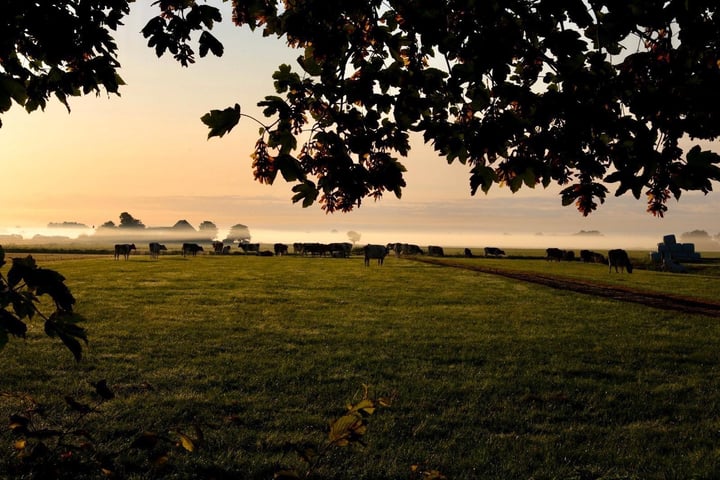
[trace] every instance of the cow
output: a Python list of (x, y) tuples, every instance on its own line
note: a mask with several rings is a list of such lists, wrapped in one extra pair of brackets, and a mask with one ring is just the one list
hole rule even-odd
[(497, 257), (506, 255), (505, 251), (501, 249), (494, 247), (485, 247), (484, 249), (484, 253), (485, 257), (494, 256), (492, 257)]
[(377, 259), (377, 265), (383, 265), (384, 260), (385, 256), (389, 253), (387, 246), (380, 245), (368, 244), (363, 248), (364, 254), (364, 265), (369, 267), (371, 259)]
[(149, 245), (150, 258), (158, 258), (160, 254), (161, 251), (166, 250), (167, 250), (166, 246), (157, 242), (150, 242)]
[(287, 255), (288, 253), (288, 245), (281, 243), (275, 243), (274, 246), (274, 253), (276, 256)]
[(430, 245), (428, 248), (428, 255), (433, 256), (440, 256), (440, 257), (444, 256), (444, 252), (442, 247)]
[(121, 255), (125, 260), (128, 260), (131, 250), (136, 250), (136, 247), (134, 243), (130, 244), (114, 244), (114, 259), (119, 259)]
[(297, 243), (293, 243), (293, 253), (297, 255), (301, 255), (304, 254), (304, 245), (303, 243), (295, 242)]
[(352, 244), (348, 242), (341, 242), (337, 243), (330, 243), (328, 246), (328, 250), (331, 256), (335, 258), (349, 258), (351, 254)]
[(555, 261), (559, 261), (565, 258), (565, 251), (557, 248), (547, 248), (546, 251), (546, 260), (551, 261), (551, 260)]
[(321, 243), (314, 242), (316, 243), (303, 243), (303, 255), (309, 254), (312, 256), (318, 255), (319, 256), (323, 256), (327, 253), (329, 253), (329, 245)]
[(223, 252), (224, 246), (223, 242), (219, 241), (213, 241), (212, 244), (213, 252), (216, 254), (222, 254)]
[(182, 248), (182, 256), (184, 257), (189, 255), (192, 256), (196, 256), (198, 252), (204, 251), (202, 246), (195, 243), (183, 243)]
[(580, 251), (580, 257), (583, 262), (588, 263), (606, 263), (606, 259), (602, 254), (585, 249)]
[(243, 251), (245, 253), (253, 252), (257, 254), (259, 253), (260, 249), (260, 243), (255, 243), (241, 242), (240, 241), (239, 246)]
[(391, 246), (390, 250), (395, 250), (395, 255), (399, 257), (400, 254), (405, 255), (423, 255), (425, 252), (418, 246), (414, 244), (410, 243), (389, 243), (388, 246)]
[(464, 251), (464, 256), (468, 258), (473, 258), (473, 255), (471, 249), (467, 248), (465, 248)]
[(626, 251), (622, 249), (613, 249), (608, 251), (608, 258), (609, 272), (612, 272), (613, 266), (616, 273), (626, 270), (628, 274), (632, 273), (633, 268), (628, 255)]
[(227, 245), (223, 247), (222, 252), (223, 255), (229, 255), (230, 253), (231, 246), (229, 245)]

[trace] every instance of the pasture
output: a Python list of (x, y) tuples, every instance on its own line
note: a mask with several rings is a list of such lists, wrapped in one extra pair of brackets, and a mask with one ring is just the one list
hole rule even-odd
[[(90, 337), (82, 361), (76, 364), (68, 350), (43, 335), (41, 322), (33, 323), (27, 341), (13, 340), (0, 352), (4, 367), (0, 388), (0, 409), (5, 416), (25, 408), (21, 394), (30, 395), (61, 421), (74, 418), (63, 399), (67, 396), (92, 402), (90, 383), (105, 378), (117, 396), (83, 418), (96, 443), (111, 451), (124, 451), (141, 432), (203, 432), (196, 452), (176, 451), (165, 465), (144, 468), (143, 457), (124, 454), (151, 474), (126, 472), (129, 478), (270, 478), (282, 467), (301, 468), (296, 449), (324, 442), (329, 421), (342, 415), (346, 404), (358, 401), (366, 384), (372, 396), (393, 397), (392, 403), (371, 415), (364, 446), (333, 450), (312, 478), (357, 479), (420, 479), (423, 471), (435, 470), (450, 479), (597, 479), (654, 479), (717, 478), (720, 474), (720, 318), (672, 311), (550, 288), (491, 274), (387, 256), (383, 266), (364, 266), (362, 256), (349, 259), (202, 255), (197, 257), (132, 255), (129, 261), (114, 261), (111, 255), (39, 257), (39, 264), (64, 274)], [(608, 283), (640, 290), (681, 293), (718, 301), (720, 269), (711, 263), (696, 274), (675, 275), (640, 269), (630, 275), (608, 274), (608, 266), (527, 259), (448, 258), (448, 263), (491, 266)], [(6, 428), (0, 437), (3, 470), (12, 455), (12, 436)]]

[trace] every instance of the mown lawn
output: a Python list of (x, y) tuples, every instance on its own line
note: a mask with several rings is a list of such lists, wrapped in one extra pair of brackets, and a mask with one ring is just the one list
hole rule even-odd
[[(281, 467), (302, 467), (294, 448), (326, 439), (328, 422), (342, 414), (347, 403), (359, 400), (365, 383), (373, 396), (393, 396), (394, 402), (370, 417), (365, 448), (336, 449), (315, 473), (316, 478), (365, 479), (410, 479), (412, 465), (436, 470), (452, 479), (717, 478), (720, 474), (720, 372), (718, 319), (670, 312), (550, 289), (495, 276), (388, 257), (383, 267), (364, 267), (361, 258), (342, 259), (203, 255), (196, 258), (134, 256), (128, 261), (113, 261), (111, 256), (55, 259), (47, 266), (61, 272), (75, 295), (90, 338), (83, 361), (75, 363), (67, 350), (44, 336), (41, 324), (35, 323), (27, 341), (13, 341), (1, 352), (4, 368), (0, 392), (30, 394), (57, 418), (72, 418), (62, 398), (90, 399), (90, 382), (105, 378), (117, 396), (86, 419), (96, 445), (111, 451), (125, 450), (141, 431), (203, 433), (203, 440), (195, 453), (176, 451), (164, 466), (127, 476), (169, 478), (269, 478)], [(630, 283), (651, 275), (656, 288), (675, 288), (673, 276), (650, 271), (621, 280)], [(16, 396), (2, 396), (0, 406), (5, 416), (23, 407)], [(3, 468), (12, 456), (12, 435), (3, 430)], [(142, 463), (142, 457), (127, 450), (122, 459)], [(683, 276), (701, 289), (706, 277)]]

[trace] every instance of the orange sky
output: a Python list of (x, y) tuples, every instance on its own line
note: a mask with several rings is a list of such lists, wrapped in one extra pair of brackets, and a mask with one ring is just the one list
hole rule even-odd
[(418, 232), (430, 229), (448, 236), (490, 233), (572, 233), (583, 230), (658, 236), (702, 229), (714, 235), (720, 233), (720, 222), (716, 213), (720, 205), (718, 194), (685, 194), (679, 203), (672, 200), (667, 218), (660, 220), (645, 213), (644, 199), (612, 198), (596, 213), (585, 219), (572, 207), (562, 207), (556, 190), (526, 190), (515, 196), (497, 186), (487, 195), (470, 196), (466, 166), (449, 164), (420, 142), (415, 142), (409, 158), (402, 160), (408, 170), (402, 201), (390, 194), (377, 203), (369, 200), (355, 213), (326, 215), (316, 205), (308, 209), (292, 204), (290, 186), (279, 179), (273, 187), (257, 184), (252, 177), (250, 154), (258, 134), (258, 125), (246, 119), (226, 137), (207, 140), (207, 129), (199, 120), (206, 111), (239, 103), (244, 113), (263, 118), (255, 103), (273, 92), (271, 74), (280, 63), (293, 63), (299, 52), (288, 50), (283, 43), (228, 25), (215, 33), (225, 43), (225, 55), (220, 59), (207, 57), (186, 70), (169, 58), (158, 59), (139, 34), (152, 10), (135, 2), (134, 11), (117, 37), (120, 49), (121, 74), (127, 84), (121, 90), (122, 97), (93, 96), (71, 99), (71, 115), (57, 102), (52, 102), (45, 112), (26, 113), (15, 105), (4, 117), (0, 135), (3, 187), (0, 191), (0, 235), (6, 228), (44, 226), (51, 222), (74, 221), (95, 226), (112, 219), (116, 224), (120, 213), (126, 210), (149, 226), (165, 226), (184, 218), (195, 226), (208, 219), (224, 229), (238, 222), (255, 229), (314, 231), (376, 230)]

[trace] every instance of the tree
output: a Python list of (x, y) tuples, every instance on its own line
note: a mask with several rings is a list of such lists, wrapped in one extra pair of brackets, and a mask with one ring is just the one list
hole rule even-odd
[[(584, 216), (606, 199), (607, 184), (616, 184), (615, 194), (647, 195), (648, 211), (662, 217), (668, 199), (688, 190), (712, 191), (712, 181), (720, 180), (719, 156), (696, 145), (685, 152), (679, 142), (685, 138), (714, 139), (720, 134), (720, 63), (716, 52), (720, 46), (720, 7), (716, 2), (675, 0), (665, 2), (576, 0), (562, 3), (538, 0), (469, 2), (461, 0), (429, 3), (410, 0), (370, 0), (363, 2), (281, 2), (233, 1), (233, 22), (263, 31), (263, 35), (284, 36), (291, 47), (302, 49), (299, 72), (284, 64), (274, 74), (277, 94), (258, 103), (272, 122), (265, 127), (254, 151), (254, 174), (259, 181), (272, 185), (279, 171), (287, 181), (295, 183), (293, 200), (307, 206), (318, 200), (326, 211), (351, 210), (367, 197), (378, 197), (388, 190), (400, 198), (405, 182), (399, 156), (407, 156), (410, 148), (408, 132), (417, 132), (450, 162), (458, 161), (470, 168), (470, 193), (504, 183), (514, 192), (525, 186), (560, 184), (563, 205), (575, 204)], [(162, 13), (142, 31), (159, 53), (188, 50), (187, 29), (205, 30), (213, 24), (202, 19), (188, 20), (196, 2), (160, 2)], [(242, 117), (240, 105), (221, 110), (213, 110), (201, 119), (210, 127), (209, 137), (225, 135)], [(201, 57), (209, 49), (200, 44)]]
[(132, 215), (127, 212), (122, 212), (120, 215), (120, 221), (119, 228), (145, 228), (145, 226), (139, 219), (135, 219)]
[(211, 221), (203, 221), (199, 226), (199, 232), (203, 232), (208, 234), (210, 238), (216, 238), (219, 230), (215, 223)]
[(360, 241), (361, 235), (360, 233), (353, 231), (348, 231), (347, 234), (348, 239), (354, 244)]
[(188, 221), (183, 219), (176, 222), (174, 226), (171, 228), (174, 230), (184, 230), (195, 231), (195, 229)]
[(22, 106), (29, 112), (44, 108), (52, 95), (69, 109), (68, 97), (94, 92), (99, 95), (103, 91), (116, 94), (123, 82), (118, 73), (117, 48), (113, 36), (123, 17), (129, 13), (129, 3), (135, 0), (93, 0), (82, 2), (47, 1), (41, 2), (5, 1), (0, 3), (0, 97), (0, 114), (9, 110), (14, 102)]
[[(398, 159), (409, 156), (411, 131), (418, 134), (449, 162), (460, 162), (468, 167), (470, 193), (487, 192), (495, 185), (507, 185), (514, 193), (523, 187), (560, 185), (563, 205), (574, 204), (584, 216), (595, 210), (614, 185), (615, 195), (646, 196), (649, 213), (663, 217), (669, 199), (693, 190), (709, 193), (720, 178), (719, 155), (696, 144), (685, 148), (684, 142), (716, 139), (720, 133), (720, 60), (720, 5), (710, 0), (627, 1), (573, 0), (554, 2), (543, 0), (421, 2), (417, 0), (368, 0), (361, 2), (284, 2), (232, 0), (232, 22), (288, 41), (289, 47), (301, 49), (296, 72), (291, 65), (281, 65), (273, 76), (277, 93), (259, 102), (266, 118), (253, 153), (255, 179), (272, 185), (279, 174), (294, 185), (293, 201), (308, 207), (317, 201), (328, 212), (352, 210), (366, 198), (377, 198), (390, 191), (400, 198), (405, 185), (405, 167)], [(223, 44), (209, 32), (222, 18), (217, 7), (192, 0), (156, 1), (160, 13), (141, 31), (159, 57), (169, 52), (184, 66), (195, 62), (195, 53), (222, 56)], [(238, 105), (211, 111), (202, 117), (211, 137), (226, 135), (245, 115)], [(128, 3), (117, 0), (110, 14), (88, 20), (79, 12), (73, 20), (90, 22), (107, 35), (118, 23)], [(9, 29), (10, 54), (32, 59), (38, 55), (24, 47), (22, 30)], [(71, 74), (74, 63), (57, 54), (42, 63)], [(10, 97), (27, 108), (34, 105), (22, 96), (4, 93), (6, 107)], [(38, 16), (33, 8), (17, 1), (13, 11)], [(28, 91), (27, 74), (9, 77)], [(114, 50), (109, 44), (101, 51), (114, 58)], [(88, 9), (109, 7), (99, 0)], [(66, 43), (53, 48), (72, 50)]]
[(237, 224), (232, 226), (229, 232), (227, 237), (223, 242), (249, 242), (251, 239), (251, 235), (249, 229), (246, 225), (241, 224)]

